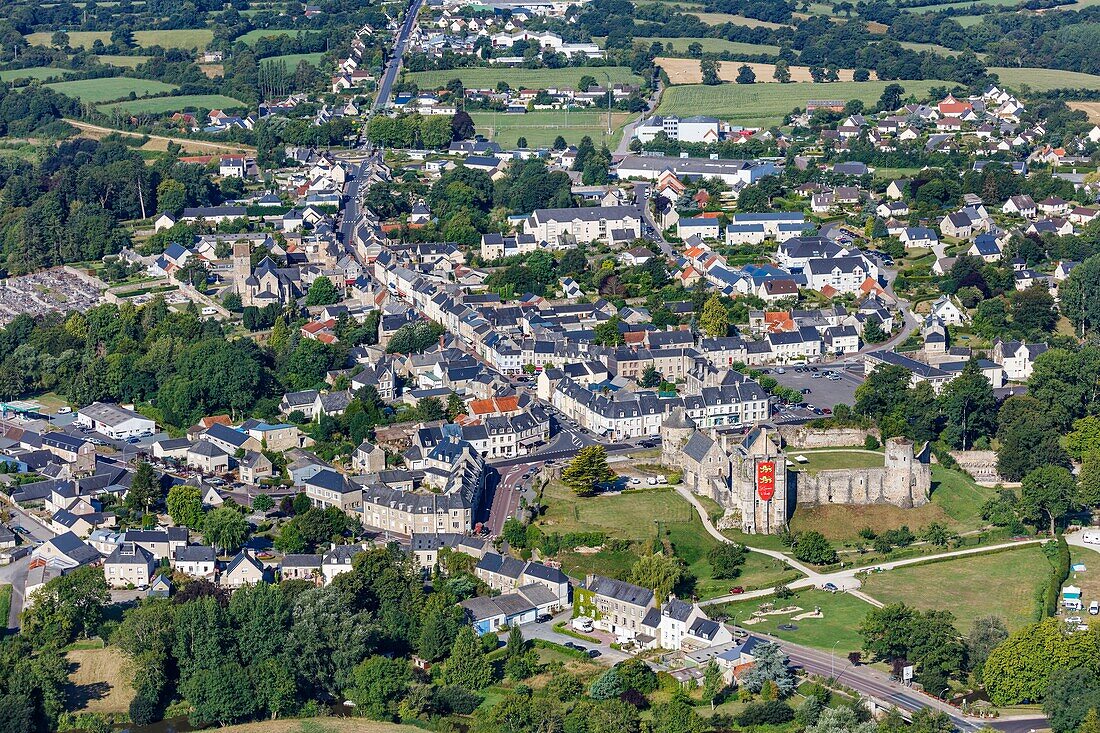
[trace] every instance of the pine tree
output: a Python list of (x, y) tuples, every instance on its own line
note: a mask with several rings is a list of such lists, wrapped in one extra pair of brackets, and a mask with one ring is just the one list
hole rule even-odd
[(611, 480), (614, 475), (607, 463), (606, 449), (601, 445), (593, 445), (581, 449), (570, 464), (562, 473), (562, 482), (578, 496), (592, 496), (596, 491), (597, 485)]
[(725, 686), (725, 681), (719, 668), (714, 660), (711, 660), (704, 669), (702, 696), (703, 701), (709, 703), (713, 711), (720, 694)]
[(127, 493), (126, 504), (133, 509), (140, 509), (147, 512), (152, 508), (161, 497), (161, 489), (159, 479), (151, 464), (143, 461), (139, 464), (132, 480), (131, 486)]
[(289, 336), (289, 332), (284, 315), (280, 315), (276, 319), (271, 333), (268, 342), (272, 349), (279, 351), (286, 345)]
[(729, 326), (729, 312), (717, 294), (713, 294), (707, 299), (700, 316), (699, 324), (704, 333), (712, 337), (723, 337), (728, 334)]
[(452, 648), (451, 654), (444, 666), (443, 679), (448, 685), (455, 685), (471, 690), (480, 690), (493, 682), (493, 671), (491, 663), (487, 660), (479, 640), (471, 627), (467, 626), (461, 629)]

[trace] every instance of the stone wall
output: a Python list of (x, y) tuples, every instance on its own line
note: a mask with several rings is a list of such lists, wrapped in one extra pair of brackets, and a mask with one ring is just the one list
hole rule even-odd
[(786, 449), (804, 449), (863, 446), (867, 436), (871, 435), (877, 438), (877, 434), (873, 429), (851, 428), (831, 428), (827, 429), (813, 428), (803, 425), (780, 425), (778, 430), (783, 439)]
[(950, 455), (958, 462), (960, 468), (971, 476), (977, 483), (988, 486), (1009, 483), (997, 472), (997, 459), (996, 452), (991, 450), (971, 450), (969, 451), (951, 451)]
[(929, 501), (931, 490), (931, 470), (924, 451), (918, 456), (912, 442), (902, 438), (894, 438), (887, 441), (883, 467), (823, 470), (815, 474), (798, 472), (796, 478), (796, 502), (821, 505), (828, 504), (890, 504), (904, 508), (922, 506)]

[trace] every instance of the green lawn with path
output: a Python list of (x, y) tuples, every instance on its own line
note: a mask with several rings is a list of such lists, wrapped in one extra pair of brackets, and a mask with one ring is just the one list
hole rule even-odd
[[(804, 108), (809, 100), (834, 99), (841, 100), (860, 99), (866, 104), (876, 103), (886, 86), (894, 82), (882, 81), (860, 82), (765, 84), (724, 84), (716, 86), (694, 85), (679, 85), (670, 87), (664, 91), (657, 113), (682, 116), (711, 115), (737, 124), (766, 126), (781, 124), (784, 117), (796, 107)], [(930, 88), (937, 86), (953, 87), (953, 83), (936, 80), (906, 81), (899, 82), (905, 90), (903, 96), (925, 99)]]
[(168, 96), (145, 99), (124, 101), (111, 104), (105, 104), (98, 107), (99, 111), (108, 114), (117, 110), (125, 113), (136, 114), (161, 114), (185, 110), (240, 109), (246, 107), (245, 103), (227, 96), (216, 94), (209, 95), (186, 95)]
[[(754, 599), (706, 607), (711, 618), (725, 614), (732, 622), (741, 624), (765, 603), (772, 603), (776, 607), (796, 606), (802, 610), (780, 615), (765, 616), (762, 622), (743, 626), (752, 632), (767, 633), (792, 642), (827, 651), (834, 651), (841, 656), (861, 648), (862, 640), (858, 633), (858, 626), (868, 611), (872, 610), (873, 606), (854, 596), (844, 593), (833, 593), (812, 589), (806, 589), (795, 593), (791, 598), (781, 600), (772, 598), (766, 600)], [(824, 617), (817, 619), (792, 620), (793, 616), (813, 611), (819, 607)], [(795, 631), (778, 630), (780, 624), (792, 624), (798, 627)]]
[(898, 568), (868, 575), (863, 581), (862, 592), (883, 603), (901, 602), (916, 608), (949, 610), (957, 617), (956, 625), (961, 633), (967, 634), (974, 619), (991, 615), (1001, 617), (1011, 631), (1033, 621), (1036, 607), (1036, 588), (1046, 583), (1051, 571), (1050, 563), (1038, 545), (1029, 545), (1016, 549), (984, 555), (966, 556), (946, 561)]
[(145, 97), (166, 94), (175, 90), (177, 86), (154, 80), (138, 79), (123, 77), (109, 77), (52, 83), (45, 86), (61, 94), (79, 99), (83, 102), (94, 104), (124, 99), (132, 93), (139, 97)]
[[(883, 467), (885, 459), (883, 450), (871, 451), (861, 448), (831, 448), (816, 450), (792, 450), (788, 452), (789, 464), (792, 469), (814, 474), (824, 470), (849, 469), (875, 467)], [(806, 457), (806, 462), (794, 461), (795, 457)]]

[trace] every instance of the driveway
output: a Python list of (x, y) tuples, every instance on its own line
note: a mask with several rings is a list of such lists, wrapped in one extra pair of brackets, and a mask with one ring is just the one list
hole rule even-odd
[(0, 584), (10, 584), (13, 590), (11, 604), (8, 618), (3, 620), (7, 629), (16, 631), (20, 628), (19, 619), (24, 604), (24, 591), (31, 557), (28, 555), (7, 565), (0, 567)]
[(597, 632), (586, 636), (608, 636), (608, 640), (599, 644), (583, 641), (561, 633), (554, 629), (554, 624), (564, 621), (567, 623), (571, 617), (570, 611), (556, 615), (552, 620), (541, 624), (532, 622), (520, 626), (521, 630), (525, 639), (539, 639), (561, 645), (568, 643), (576, 644), (586, 649), (598, 649), (602, 655), (592, 661), (611, 666), (618, 663), (633, 658), (629, 653), (610, 648), (610, 636)]

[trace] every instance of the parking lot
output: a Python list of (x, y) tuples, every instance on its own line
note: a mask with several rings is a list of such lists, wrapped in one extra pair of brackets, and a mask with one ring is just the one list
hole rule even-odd
[[(813, 365), (806, 367), (788, 366), (768, 369), (769, 374), (784, 386), (798, 390), (811, 390), (803, 395), (804, 401), (818, 408), (833, 408), (838, 404), (853, 405), (855, 400), (855, 391), (863, 381), (862, 364), (854, 363), (845, 364)], [(838, 378), (828, 379), (828, 374), (834, 374)], [(784, 373), (778, 373), (780, 368)]]

